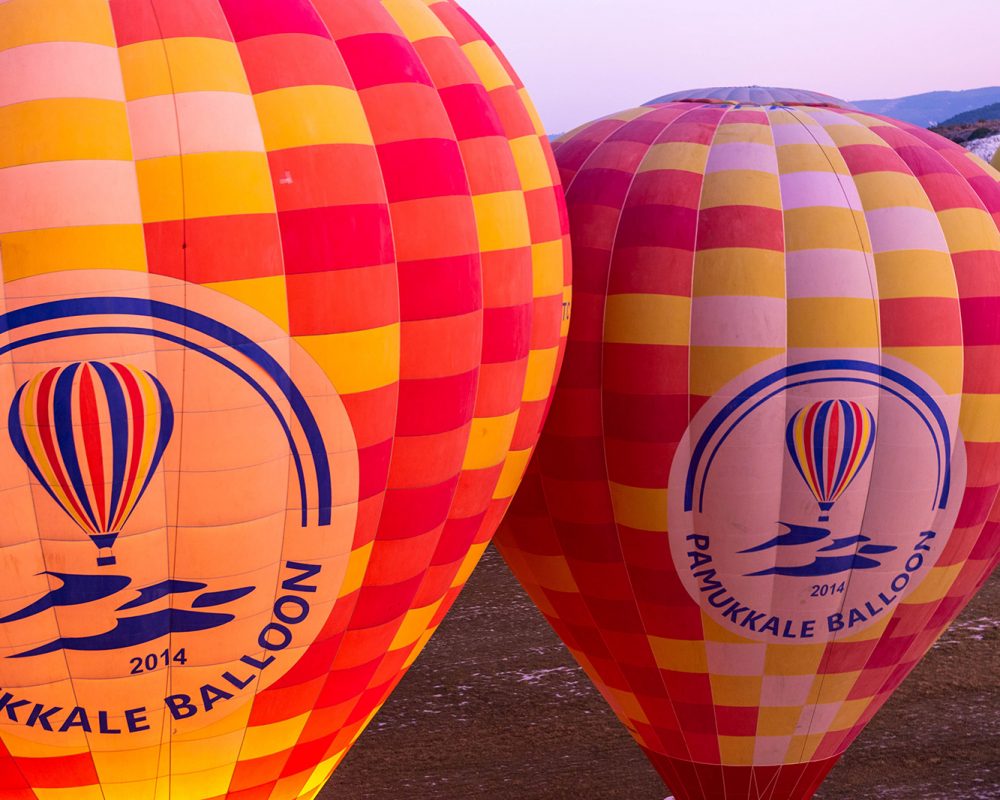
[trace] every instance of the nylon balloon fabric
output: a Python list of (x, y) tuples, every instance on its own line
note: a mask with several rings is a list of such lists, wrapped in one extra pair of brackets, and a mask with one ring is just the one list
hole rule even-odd
[(538, 452), (496, 541), (506, 561), (679, 800), (799, 800), (811, 797), (834, 763), (989, 575), (998, 558), (1000, 458), (1000, 191), (987, 166), (957, 146), (919, 128), (858, 112), (820, 94), (702, 89), (587, 124), (555, 144), (571, 222), (576, 294), (565, 364)]
[(0, 437), (3, 579), (0, 590), (0, 795), (8, 800), (313, 799), (438, 626), (492, 536), (524, 472), (549, 404), (565, 338), (570, 297), (568, 223), (552, 151), (528, 95), (493, 41), (451, 0), (12, 0), (0, 4), (0, 412), (8, 427)]

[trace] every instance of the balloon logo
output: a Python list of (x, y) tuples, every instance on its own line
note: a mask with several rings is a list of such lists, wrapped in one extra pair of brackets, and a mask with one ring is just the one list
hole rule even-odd
[(80, 362), (42, 372), (20, 387), (12, 402), (8, 418), (10, 434), (16, 451), (48, 494), (106, 555), (98, 555), (97, 565), (103, 567), (117, 563), (110, 549), (147, 488), (161, 460), (173, 430), (173, 408), (163, 385), (148, 372), (120, 363)]
[(786, 446), (796, 469), (818, 502), (821, 512), (819, 522), (829, 521), (829, 512), (858, 474), (869, 457), (874, 443), (876, 426), (873, 414), (870, 410), (852, 401), (828, 400), (810, 405), (796, 412), (789, 421), (786, 430)]

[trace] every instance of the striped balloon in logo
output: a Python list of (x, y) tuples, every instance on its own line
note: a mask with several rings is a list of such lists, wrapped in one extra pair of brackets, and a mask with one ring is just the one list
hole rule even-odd
[(858, 474), (870, 455), (875, 438), (875, 420), (871, 411), (855, 402), (843, 400), (828, 400), (814, 403), (799, 410), (789, 420), (786, 430), (786, 446), (796, 468), (816, 499), (823, 514), (819, 517), (820, 521), (828, 521), (828, 512)]
[[(147, 488), (161, 460), (173, 430), (173, 408), (163, 385), (147, 372), (122, 363), (80, 362), (42, 372), (18, 388), (9, 412), (9, 432), (16, 451), (53, 500), (86, 532), (100, 550), (109, 550)], [(115, 564), (115, 557), (110, 554), (97, 557), (99, 567)]]

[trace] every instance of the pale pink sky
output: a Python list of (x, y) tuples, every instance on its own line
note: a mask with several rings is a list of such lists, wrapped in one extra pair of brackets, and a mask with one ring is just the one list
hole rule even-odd
[(527, 85), (550, 132), (560, 132), (598, 116), (636, 105), (677, 89), (754, 84), (811, 89), (850, 100), (893, 97), (940, 89), (960, 89), (1000, 85), (1000, 0), (458, 0), (498, 42)]

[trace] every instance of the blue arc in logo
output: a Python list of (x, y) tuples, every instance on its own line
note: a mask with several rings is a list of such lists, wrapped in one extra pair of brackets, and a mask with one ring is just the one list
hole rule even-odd
[[(885, 366), (862, 361), (845, 359), (813, 361), (781, 368), (748, 386), (722, 408), (706, 427), (693, 449), (685, 480), (684, 511), (692, 511), (699, 468), (708, 453), (698, 490), (698, 510), (701, 511), (708, 474), (718, 450), (735, 428), (765, 402), (792, 388), (819, 383), (845, 382), (871, 385), (898, 398), (916, 413), (930, 433), (935, 449), (938, 473), (938, 486), (933, 505), (941, 509), (946, 509), (950, 494), (952, 438), (944, 414), (935, 400), (925, 389), (908, 377)], [(784, 384), (755, 402), (740, 413), (742, 409), (763, 391), (789, 378), (818, 373), (843, 372), (848, 374), (834, 376), (829, 374)], [(739, 414), (709, 451), (713, 439), (732, 416)], [(866, 377), (859, 377), (848, 373), (861, 373)]]
[[(307, 442), (313, 465), (317, 496), (317, 520), (319, 527), (332, 525), (332, 482), (330, 465), (323, 436), (308, 403), (287, 372), (271, 355), (253, 340), (218, 321), (188, 309), (154, 300), (120, 297), (97, 297), (52, 301), (0, 314), (0, 334), (43, 322), (78, 317), (117, 315), (161, 320), (194, 330), (236, 350), (265, 373), (285, 398)], [(288, 420), (271, 395), (246, 371), (218, 353), (180, 336), (151, 328), (128, 326), (93, 326), (49, 332), (22, 339), (0, 348), (0, 356), (20, 348), (45, 341), (94, 334), (128, 334), (155, 337), (181, 345), (224, 366), (257, 392), (273, 412), (287, 439), (299, 481), (303, 527), (308, 524), (308, 495), (305, 469)]]

